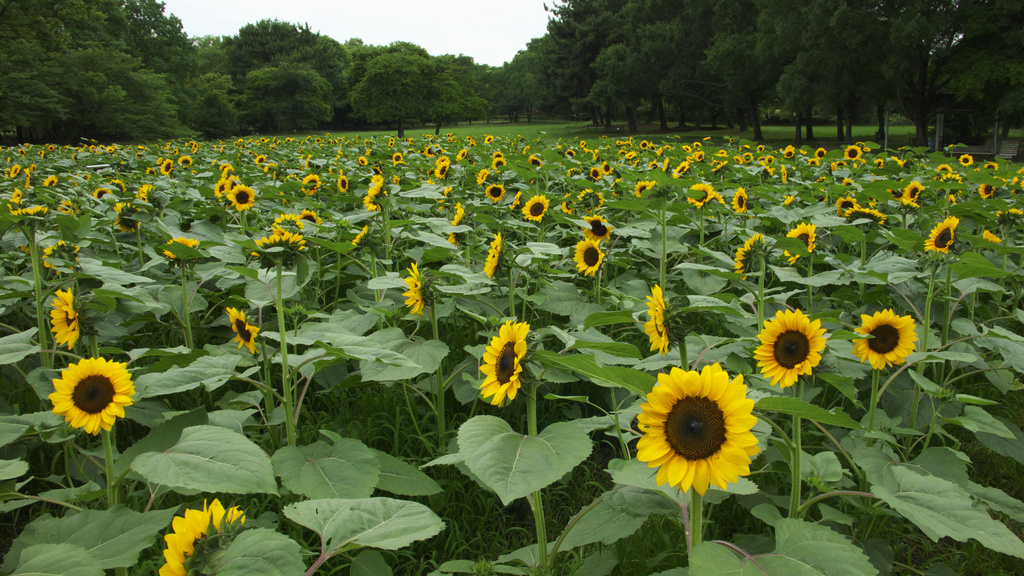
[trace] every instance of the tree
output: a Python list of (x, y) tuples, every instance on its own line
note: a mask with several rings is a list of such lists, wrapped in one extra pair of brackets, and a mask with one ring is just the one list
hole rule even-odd
[(415, 45), (397, 46), (397, 50), (380, 53), (365, 63), (365, 69), (361, 79), (351, 89), (351, 103), (354, 110), (364, 116), (371, 122), (396, 121), (398, 125), (398, 138), (404, 138), (404, 128), (406, 120), (427, 115), (435, 97), (436, 90), (432, 80), (433, 65), (423, 49)]
[(306, 130), (314, 128), (318, 122), (330, 120), (333, 113), (332, 86), (309, 66), (301, 63), (281, 66), (268, 66), (251, 71), (246, 76), (244, 99), (244, 116), (246, 120), (256, 126), (275, 131), (296, 130)]

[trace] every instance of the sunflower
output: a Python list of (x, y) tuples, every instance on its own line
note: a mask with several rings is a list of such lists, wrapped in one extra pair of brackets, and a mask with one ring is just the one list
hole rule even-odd
[(244, 312), (239, 311), (230, 307), (226, 309), (232, 329), (236, 335), (232, 342), (238, 342), (240, 348), (244, 345), (252, 354), (256, 354), (255, 339), (260, 329), (248, 323)]
[(227, 191), (226, 196), (232, 207), (238, 211), (243, 211), (251, 209), (255, 203), (256, 194), (254, 188), (240, 184), (236, 184)]
[(855, 145), (851, 145), (845, 149), (844, 158), (848, 160), (855, 160), (859, 159), (862, 155), (863, 151), (859, 146)]
[(320, 176), (316, 174), (309, 174), (302, 179), (302, 185), (304, 192), (308, 195), (313, 195), (318, 191), (322, 183)]
[(748, 195), (744, 188), (739, 187), (734, 194), (731, 203), (733, 210), (738, 213), (746, 213), (748, 209)]
[(502, 200), (506, 193), (504, 186), (497, 184), (492, 184), (486, 188), (485, 193), (488, 199), (496, 203)]
[(761, 344), (755, 351), (754, 355), (762, 374), (771, 379), (771, 384), (778, 384), (784, 388), (793, 385), (800, 375), (811, 374), (812, 370), (821, 360), (820, 352), (825, 348), (826, 342), (824, 337), (825, 329), (820, 327), (820, 320), (811, 321), (801, 310), (777, 312), (775, 319), (765, 321), (764, 328), (758, 336)]
[(707, 204), (713, 200), (717, 200), (724, 205), (724, 198), (715, 190), (711, 184), (703, 183), (699, 183), (690, 187), (690, 190), (698, 193), (696, 198), (691, 196), (687, 198), (687, 202), (699, 208), (703, 208)]
[(522, 213), (526, 219), (537, 222), (541, 222), (549, 206), (549, 200), (546, 196), (537, 194), (530, 198), (526, 203), (522, 209)]
[(55, 346), (66, 345), (68, 349), (72, 349), (80, 334), (80, 326), (78, 314), (74, 307), (74, 297), (71, 289), (66, 290), (57, 290), (51, 305), (54, 309), (50, 311), (51, 321), (51, 329), (54, 334)]
[(486, 182), (490, 174), (490, 172), (487, 168), (483, 168), (477, 173), (476, 177), (476, 181), (478, 185), (483, 186)]
[[(190, 248), (195, 249), (199, 247), (200, 242), (194, 239), (183, 237), (179, 237), (168, 241), (168, 245), (178, 244), (186, 246)], [(178, 260), (178, 257), (166, 249), (162, 251), (164, 256), (171, 260)]]
[(843, 217), (848, 216), (851, 211), (859, 207), (859, 205), (854, 197), (845, 197), (837, 200), (836, 207), (837, 215)]
[(46, 187), (50, 187), (54, 186), (58, 183), (58, 179), (56, 175), (52, 175), (47, 177), (44, 181), (43, 186)]
[(589, 226), (589, 228), (584, 228), (583, 231), (586, 238), (598, 241), (608, 239), (613, 229), (603, 217), (599, 216), (584, 216), (584, 220)]
[(861, 315), (862, 325), (856, 329), (857, 333), (871, 337), (854, 341), (854, 353), (864, 362), (869, 362), (875, 370), (896, 364), (903, 364), (908, 356), (916, 349), (917, 336), (915, 332), (915, 324), (912, 316), (896, 316), (890, 308), (871, 315)]
[(450, 168), (450, 159), (446, 156), (441, 156), (437, 161), (433, 172), (434, 176), (441, 180), (445, 179)]
[(665, 324), (665, 313), (666, 307), (661, 286), (655, 285), (652, 289), (652, 294), (647, 297), (648, 314), (650, 318), (644, 325), (645, 332), (649, 337), (651, 343), (650, 351), (658, 350), (663, 355), (668, 355), (669, 339)]
[(364, 225), (361, 230), (352, 241), (351, 243), (353, 247), (357, 247), (368, 233), (368, 225)]
[(178, 158), (178, 164), (182, 166), (189, 167), (193, 165), (193, 159), (189, 155), (184, 155)]
[(105, 196), (114, 192), (109, 188), (104, 187), (96, 188), (92, 194), (96, 199), (101, 199)]
[(589, 276), (594, 276), (599, 268), (604, 258), (604, 254), (600, 249), (599, 241), (590, 238), (586, 238), (577, 243), (574, 259), (579, 273)]
[(481, 395), (485, 398), (490, 398), (490, 403), (495, 406), (502, 406), (507, 401), (514, 400), (521, 385), (522, 362), (527, 351), (526, 339), (530, 328), (529, 323), (508, 321), (499, 329), (499, 335), (492, 338), (483, 355), (483, 364), (479, 369), (486, 376), (481, 387)]
[(217, 183), (214, 188), (214, 192), (217, 198), (221, 198), (228, 192), (229, 192), (236, 182), (232, 177), (224, 175)]
[(391, 159), (393, 166), (397, 166), (405, 163), (403, 156), (400, 152), (396, 152), (392, 155)]
[(760, 247), (766, 247), (766, 243), (764, 235), (759, 233), (744, 242), (744, 245), (737, 250), (734, 260), (735, 260), (734, 269), (736, 273), (744, 274), (743, 279), (746, 279), (746, 272), (753, 271), (751, 266), (752, 262), (748, 260), (753, 250)]
[[(787, 238), (797, 238), (805, 244), (809, 253), (815, 249), (816, 233), (816, 225), (808, 223), (802, 223), (787, 233)], [(795, 264), (799, 259), (801, 255), (791, 255), (787, 250), (784, 255), (789, 258), (789, 264)]]
[(970, 154), (964, 154), (959, 157), (959, 162), (963, 167), (967, 167), (973, 164), (974, 160)]
[(993, 243), (1001, 243), (1002, 239), (998, 236), (989, 230), (985, 229), (982, 235), (983, 239)]
[(927, 251), (934, 251), (943, 253), (947, 253), (955, 240), (955, 231), (960, 219), (954, 216), (949, 216), (945, 220), (934, 227), (931, 232), (929, 238), (925, 241), (924, 248)]
[(109, 431), (117, 417), (125, 417), (124, 407), (133, 404), (135, 389), (125, 363), (114, 362), (103, 358), (88, 358), (69, 366), (61, 371), (61, 378), (53, 380), (55, 391), (48, 396), (54, 406), (52, 411), (59, 416), (63, 416), (72, 427), (80, 428), (91, 434), (97, 434), (101, 429)]
[(138, 220), (134, 217), (140, 210), (130, 203), (119, 202), (114, 205), (114, 210), (117, 214), (115, 223), (122, 232), (133, 232), (137, 230), (139, 226)]
[(590, 168), (589, 173), (590, 178), (595, 181), (599, 180), (603, 177), (604, 173), (602, 171), (600, 166), (595, 166)]
[(502, 238), (500, 232), (496, 232), (494, 238), (490, 244), (490, 248), (484, 266), (484, 271), (488, 278), (493, 278), (495, 272), (500, 260), (500, 255), (502, 248)]
[(868, 219), (879, 225), (884, 224), (887, 218), (886, 215), (874, 209), (868, 208), (858, 207), (851, 210), (845, 215), (848, 222), (853, 222), (860, 219)]
[(986, 200), (992, 198), (996, 190), (995, 186), (988, 184), (980, 184), (978, 188), (978, 192), (981, 197)]
[(175, 166), (173, 159), (165, 159), (160, 164), (160, 173), (163, 175), (170, 175), (173, 170)]
[(642, 196), (642, 193), (652, 189), (656, 185), (656, 181), (638, 181), (634, 188), (634, 196), (638, 198)]
[[(262, 267), (269, 269), (280, 263), (284, 266), (290, 266), (300, 251), (306, 250), (305, 240), (302, 234), (294, 233), (275, 226), (270, 236), (265, 236), (255, 241), (258, 248)], [(271, 252), (269, 251), (278, 248), (284, 249)]]
[(345, 194), (349, 188), (349, 181), (347, 177), (343, 174), (339, 176), (337, 185), (340, 192)]
[(531, 154), (527, 159), (528, 163), (538, 168), (542, 167), (543, 163), (539, 156), (535, 154)]
[(404, 279), (409, 289), (402, 294), (406, 299), (405, 304), (410, 307), (410, 311), (415, 314), (423, 315), (422, 311), (425, 305), (425, 302), (422, 291), (422, 278), (415, 262), (407, 269), (411, 276)]
[(498, 156), (493, 158), (491, 168), (496, 171), (497, 171), (506, 166), (507, 162), (503, 156)]
[(704, 367), (700, 372), (673, 367), (669, 374), (659, 374), (658, 383), (648, 395), (638, 419), (638, 427), (644, 434), (637, 443), (637, 458), (657, 470), (657, 484), (675, 486), (685, 493), (691, 488), (703, 496), (711, 483), (724, 490), (729, 482), (737, 482), (740, 476), (749, 475), (751, 458), (760, 452), (757, 439), (750, 431), (758, 420), (752, 413), (754, 401), (746, 397), (747, 389), (740, 375), (730, 381), (727, 373), (716, 363)]
[[(174, 517), (172, 521), (172, 532), (164, 536), (166, 547), (163, 553), (165, 564), (159, 569), (158, 576), (185, 576), (189, 571), (185, 565), (189, 558), (193, 556), (197, 545), (202, 546), (204, 539), (212, 532), (227, 532), (234, 531), (236, 521), (238, 527), (244, 525), (245, 514), (236, 506), (226, 510), (217, 498), (208, 507), (205, 499), (202, 511), (195, 509), (186, 509), (183, 515)], [(222, 542), (217, 546), (224, 546)]]

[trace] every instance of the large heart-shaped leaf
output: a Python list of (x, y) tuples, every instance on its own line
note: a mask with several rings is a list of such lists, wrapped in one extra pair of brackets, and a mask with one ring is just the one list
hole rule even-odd
[(284, 513), (287, 518), (314, 531), (321, 537), (323, 549), (330, 555), (352, 548), (362, 546), (393, 550), (406, 546), (415, 541), (432, 537), (444, 528), (444, 522), (432, 511), (422, 504), (388, 498), (380, 497), (354, 500), (346, 499), (326, 499), (305, 501), (285, 507)]
[(262, 449), (242, 435), (226, 428), (206, 425), (185, 428), (176, 444), (161, 452), (151, 452), (137, 456), (131, 465), (131, 469), (139, 473), (149, 482), (175, 488), (208, 492), (223, 492), (239, 494), (256, 493), (277, 493), (277, 486), (270, 458)]
[(280, 448), (272, 458), (274, 468), (283, 485), (292, 491), (311, 498), (365, 498), (371, 495), (380, 475), (380, 464), (374, 453), (361, 442), (355, 439), (339, 438), (333, 445), (320, 441), (307, 446)]
[(589, 456), (592, 450), (592, 441), (578, 426), (570, 422), (555, 423), (541, 431), (538, 436), (525, 436), (516, 432), (502, 419), (491, 416), (478, 416), (469, 420), (461, 426), (458, 435), (459, 448), (469, 469), (488, 487), (497, 493), (504, 505), (546, 487), (569, 472)]

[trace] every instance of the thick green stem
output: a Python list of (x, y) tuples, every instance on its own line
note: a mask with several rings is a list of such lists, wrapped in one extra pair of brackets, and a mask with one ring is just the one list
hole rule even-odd
[(110, 430), (101, 430), (101, 436), (103, 445), (105, 461), (106, 487), (108, 508), (113, 507), (117, 502), (116, 484), (114, 472), (113, 448)]
[[(806, 313), (809, 317), (812, 313), (813, 303), (813, 286), (809, 283), (807, 287), (807, 309)], [(813, 259), (811, 254), (808, 254), (807, 267), (807, 276), (809, 280), (813, 275)]]
[[(705, 230), (704, 213), (705, 209), (704, 206), (701, 206), (700, 211), (699, 236), (699, 246), (702, 250), (704, 246)], [(702, 263), (703, 252), (702, 251), (698, 253), (698, 264)]]
[(681, 368), (685, 371), (689, 371), (690, 367), (688, 359), (688, 352), (685, 340), (685, 334), (678, 344), (678, 346), (681, 364)]
[(691, 487), (690, 492), (690, 508), (689, 512), (690, 530), (690, 549), (691, 551), (702, 542), (703, 497), (695, 488)]
[[(446, 446), (445, 442), (446, 430), (445, 397), (445, 390), (446, 386), (439, 369), (431, 380), (431, 385), (433, 389), (434, 401), (434, 411), (437, 424), (438, 444), (438, 454), (444, 454)], [(439, 340), (439, 332), (435, 306), (432, 302), (429, 308), (432, 331), (434, 340)]]
[[(793, 416), (791, 470), (792, 482), (789, 513), (789, 518), (797, 518), (800, 510), (802, 481), (801, 472), (802, 442), (801, 437), (802, 417), (795, 415)], [(802, 396), (802, 381), (798, 378), (794, 386), (794, 397), (799, 400)]]
[(291, 383), (287, 349), (285, 317), (282, 299), (282, 263), (278, 261), (276, 269), (276, 279), (275, 302), (277, 314), (281, 356), (283, 403), (285, 411), (285, 423), (288, 446), (296, 446), (296, 439), (294, 417), (294, 398)]
[(28, 241), (33, 279), (33, 286), (35, 295), (36, 313), (41, 364), (44, 368), (53, 368), (53, 355), (47, 352), (49, 348), (49, 333), (46, 319), (48, 315), (44, 314), (44, 299), (42, 287), (42, 277), (41, 273), (42, 267), (38, 246), (35, 239), (34, 228), (23, 228), (22, 232)]
[[(928, 351), (932, 299), (934, 294), (935, 279), (937, 271), (937, 264), (932, 269), (929, 281), (927, 294), (924, 307), (923, 314), (922, 330), (920, 351), (923, 353)], [(915, 430), (917, 421), (917, 414), (920, 400), (921, 388), (915, 382), (912, 400), (910, 419), (910, 428)], [(925, 363), (921, 363), (918, 368), (918, 372), (923, 375), (925, 368)]]
[[(537, 490), (529, 498), (534, 517), (536, 529), (538, 550), (538, 563), (542, 574), (546, 574), (548, 569), (546, 525), (541, 491)], [(528, 435), (533, 436), (538, 436), (537, 415), (537, 391), (538, 385), (530, 381), (527, 392), (527, 413)]]
[(758, 279), (757, 308), (757, 322), (756, 329), (759, 331), (763, 329), (764, 319), (764, 287), (766, 272), (766, 264), (764, 256), (760, 257), (760, 275)]
[(508, 265), (508, 288), (509, 310), (509, 316), (515, 316), (515, 289), (513, 272), (514, 274), (514, 267)]
[(191, 327), (190, 308), (190, 300), (187, 282), (187, 265), (182, 261), (181, 266), (182, 303), (181, 319), (184, 329), (185, 345), (189, 350), (193, 349), (193, 339)]
[[(874, 369), (872, 372), (871, 395), (870, 400), (868, 416), (868, 429), (874, 431), (875, 416), (879, 393), (879, 388), (880, 370)], [(871, 441), (869, 438), (868, 442), (870, 446)]]
[(666, 286), (667, 266), (667, 198), (663, 203), (660, 214), (661, 235), (662, 245), (660, 265), (659, 286), (664, 290)]

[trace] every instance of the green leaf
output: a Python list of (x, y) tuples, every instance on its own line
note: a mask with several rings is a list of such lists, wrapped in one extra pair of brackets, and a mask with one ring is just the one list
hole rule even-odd
[(307, 446), (297, 447), (288, 446), (278, 449), (271, 459), (276, 473), (281, 479), (283, 485), (291, 491), (313, 499), (322, 498), (365, 498), (371, 495), (380, 475), (380, 464), (373, 452), (357, 439), (339, 438), (333, 445), (320, 441)]
[(592, 452), (592, 441), (577, 425), (570, 422), (555, 423), (546, 428), (537, 436), (525, 436), (513, 431), (507, 422), (494, 416), (476, 416), (463, 424), (458, 431), (458, 446), (468, 467), (484, 484), (495, 492), (506, 506), (516, 499), (530, 494), (553, 483), (581, 463)]
[(898, 513), (918, 526), (927, 536), (935, 541), (947, 536), (961, 542), (973, 538), (990, 549), (1024, 559), (1024, 544), (1002, 523), (994, 519), (981, 507), (976, 506), (966, 491), (949, 480), (919, 473), (908, 465), (889, 465), (883, 470), (881, 481), (872, 484), (871, 491)]
[(847, 428), (862, 430), (863, 427), (839, 409), (826, 410), (794, 398), (780, 397), (765, 397), (756, 402), (754, 409), (760, 411), (770, 411), (803, 417), (820, 423)]
[(413, 466), (395, 457), (380, 451), (371, 449), (380, 463), (380, 474), (376, 488), (402, 496), (428, 496), (441, 492), (442, 488), (431, 478)]
[(3, 447), (19, 439), (22, 435), (29, 427), (29, 425), (4, 422), (0, 422), (0, 447)]
[(422, 504), (388, 498), (375, 497), (356, 500), (334, 499), (304, 501), (284, 508), (284, 515), (291, 520), (316, 532), (321, 538), (324, 548), (331, 555), (358, 545), (390, 550), (396, 550), (416, 541), (432, 537), (444, 529), (444, 522), (432, 511)]
[(44, 514), (29, 524), (13, 543), (3, 566), (4, 571), (13, 569), (8, 564), (13, 562), (30, 547), (41, 544), (67, 544), (79, 547), (87, 552), (101, 569), (135, 566), (138, 562), (139, 553), (153, 545), (160, 533), (169, 526), (175, 513), (175, 509), (151, 511), (144, 514), (126, 508), (119, 504), (107, 510), (86, 510), (57, 519)]
[(85, 550), (80, 547), (68, 544), (38, 544), (25, 549), (21, 554), (19, 564), (10, 576), (104, 576), (104, 571), (92, 557)]
[(215, 561), (210, 563), (206, 568), (213, 568), (212, 575), (217, 576), (299, 576), (307, 570), (301, 554), (301, 546), (293, 540), (282, 534), (266, 528), (246, 529), (238, 534), (222, 554), (214, 557)]
[(375, 550), (368, 549), (362, 551), (353, 558), (351, 567), (350, 576), (392, 576), (393, 572), (381, 553)]
[(161, 372), (153, 372), (141, 375), (135, 380), (136, 400), (173, 394), (193, 389), (201, 385), (209, 391), (215, 390), (237, 375), (235, 369), (242, 357), (235, 355), (225, 355), (223, 356), (204, 356), (183, 367), (173, 367)]
[(631, 312), (627, 310), (617, 310), (613, 311), (592, 313), (586, 317), (583, 330), (585, 332), (594, 327), (611, 325), (626, 324), (635, 324), (636, 322)]
[(532, 354), (531, 358), (546, 366), (574, 371), (589, 377), (600, 385), (609, 384), (627, 389), (639, 395), (645, 395), (653, 389), (656, 379), (648, 373), (626, 367), (610, 366), (599, 366), (594, 356), (589, 354), (561, 355), (551, 351), (539, 350)]
[(449, 346), (440, 340), (416, 341), (403, 339), (389, 344), (391, 350), (400, 354), (404, 361), (404, 365), (397, 365), (366, 361), (360, 362), (360, 369), (362, 373), (363, 381), (395, 381), (413, 378), (422, 374), (429, 374), (435, 372), (449, 352)]
[(31, 343), (32, 338), (38, 332), (38, 328), (30, 328), (19, 333), (13, 334), (0, 338), (0, 365), (13, 364), (40, 351), (40, 346)]
[(622, 358), (632, 358), (639, 360), (643, 358), (638, 348), (632, 344), (616, 342), (592, 342), (577, 340), (573, 343), (573, 347), (577, 349), (589, 349), (601, 351)]
[(968, 405), (964, 408), (964, 412), (962, 416), (947, 419), (947, 421), (957, 424), (975, 433), (976, 434), (980, 432), (994, 435), (1003, 438), (1010, 439), (1014, 439), (1014, 433), (1008, 429), (1006, 425), (996, 419), (980, 407)]
[(689, 576), (755, 576), (874, 576), (879, 573), (862, 550), (842, 535), (824, 526), (795, 519), (781, 519), (776, 522), (776, 547), (772, 553), (742, 557), (722, 545), (707, 541), (694, 548), (691, 558)]
[(0, 460), (0, 481), (17, 478), (27, 473), (29, 468), (27, 463), (21, 460)]
[(185, 428), (177, 444), (161, 452), (152, 452), (140, 455), (131, 463), (131, 468), (151, 483), (189, 490), (238, 494), (262, 493), (277, 494), (277, 486), (271, 461), (265, 452), (251, 441), (237, 432), (216, 426), (202, 425)]
[(678, 504), (659, 493), (627, 486), (618, 486), (606, 492), (592, 504), (584, 507), (570, 522), (576, 521), (565, 535), (560, 550), (566, 550), (597, 542), (608, 545), (620, 539), (628, 537), (638, 530), (651, 513), (666, 514), (679, 513)]

